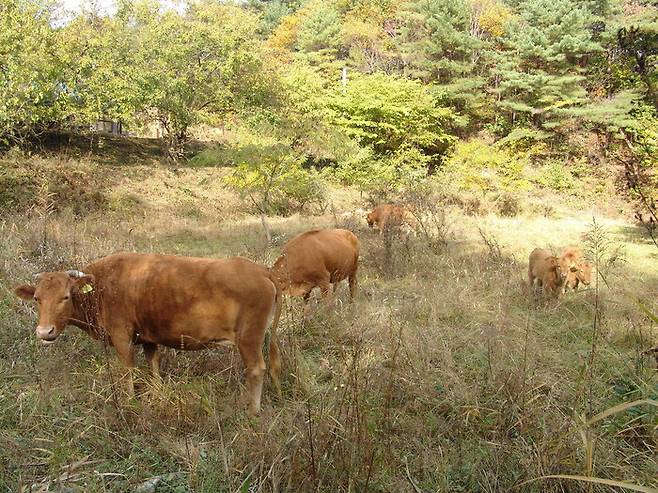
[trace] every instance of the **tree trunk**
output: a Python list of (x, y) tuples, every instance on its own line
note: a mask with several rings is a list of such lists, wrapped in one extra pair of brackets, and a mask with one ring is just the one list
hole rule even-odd
[(171, 130), (167, 129), (167, 158), (174, 164), (179, 162), (185, 157), (185, 148), (188, 140), (187, 127), (185, 126), (181, 128), (176, 128)]
[(271, 231), (268, 224), (267, 225), (266, 216), (264, 213), (261, 213), (261, 223), (264, 230), (266, 236), (267, 244), (269, 247), (271, 245), (272, 241)]

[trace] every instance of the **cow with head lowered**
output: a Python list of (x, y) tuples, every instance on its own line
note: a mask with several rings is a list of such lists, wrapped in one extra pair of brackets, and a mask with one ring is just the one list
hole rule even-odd
[(406, 234), (412, 233), (417, 228), (417, 222), (410, 210), (400, 205), (390, 204), (380, 204), (366, 215), (366, 222), (370, 228), (377, 227), (380, 235), (387, 233), (394, 233), (398, 231), (402, 231)]
[(535, 248), (531, 253), (529, 257), (528, 276), (528, 285), (535, 296), (540, 288), (544, 294), (550, 294), (557, 298), (562, 291), (562, 287), (565, 280), (565, 276), (560, 266), (559, 259), (546, 249)]
[(350, 294), (350, 301), (354, 298), (356, 291), (360, 243), (355, 234), (348, 230), (342, 229), (322, 229), (308, 231), (297, 236), (288, 242), (283, 248), (282, 254), (271, 268), (273, 277), (280, 285), (283, 293), (293, 296), (302, 296), (306, 302), (315, 287), (320, 289), (323, 299), (327, 300), (329, 296), (329, 289), (332, 284), (334, 293), (341, 281), (347, 279), (349, 284)]
[(563, 291), (570, 289), (574, 291), (578, 290), (580, 284), (587, 286), (591, 283), (592, 275), (592, 264), (585, 259), (582, 249), (575, 247), (566, 247), (563, 251), (559, 258), (562, 271), (566, 273), (566, 279), (563, 286)]
[(250, 400), (249, 409), (252, 414), (259, 413), (265, 368), (262, 347), (267, 327), (272, 322), (269, 352), (270, 373), (276, 390), (280, 392), (279, 377), (280, 365), (276, 331), (281, 311), (281, 291), (268, 269), (243, 258), (211, 259), (136, 253), (120, 253), (105, 257), (84, 267), (83, 271), (45, 272), (38, 275), (35, 284), (16, 287), (16, 294), (23, 299), (36, 301), (40, 313), (35, 335), (46, 344), (52, 344), (68, 325), (73, 325), (114, 347), (120, 359), (129, 370), (128, 393), (133, 394), (132, 372), (136, 346), (141, 345), (154, 373), (159, 374), (158, 346), (189, 350), (205, 349), (219, 344), (237, 345), (244, 363)]

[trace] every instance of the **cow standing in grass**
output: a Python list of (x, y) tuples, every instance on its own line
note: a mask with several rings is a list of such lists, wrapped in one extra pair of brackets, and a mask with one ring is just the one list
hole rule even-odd
[(408, 234), (414, 231), (418, 223), (411, 212), (401, 206), (392, 204), (380, 204), (365, 216), (369, 227), (377, 227), (381, 236), (386, 232), (406, 229), (405, 234)]
[(566, 273), (566, 279), (563, 286), (563, 293), (568, 289), (577, 291), (580, 284), (587, 286), (591, 283), (592, 271), (592, 265), (585, 260), (582, 250), (577, 247), (566, 247), (560, 256), (559, 260), (562, 271)]
[(359, 254), (360, 244), (358, 238), (350, 231), (343, 229), (325, 229), (308, 231), (297, 236), (291, 240), (284, 246), (282, 254), (277, 260), (271, 269), (274, 277), (281, 286), (283, 292), (293, 296), (303, 296), (304, 300), (308, 300), (312, 291), (316, 287), (320, 289), (324, 300), (328, 298), (331, 284), (335, 293), (338, 283), (345, 279), (349, 281), (350, 295), (350, 301), (354, 298), (356, 291)]
[(528, 278), (529, 285), (533, 293), (537, 294), (537, 288), (541, 288), (544, 294), (552, 293), (556, 298), (561, 290), (565, 279), (561, 269), (559, 259), (548, 250), (536, 248), (531, 253), (529, 257)]
[(128, 393), (134, 394), (132, 375), (135, 346), (141, 344), (155, 376), (159, 374), (158, 345), (194, 351), (219, 344), (237, 345), (244, 363), (250, 400), (249, 411), (254, 414), (259, 413), (265, 365), (262, 349), (266, 328), (272, 322), (269, 353), (271, 378), (278, 392), (280, 368), (276, 331), (281, 310), (281, 292), (267, 268), (240, 257), (219, 260), (133, 253), (120, 253), (103, 258), (85, 267), (84, 271), (46, 272), (38, 275), (36, 285), (23, 285), (16, 288), (17, 295), (26, 300), (34, 300), (40, 309), (36, 335), (45, 344), (52, 344), (68, 325), (77, 326), (94, 338), (103, 340), (114, 347), (120, 359), (129, 370)]

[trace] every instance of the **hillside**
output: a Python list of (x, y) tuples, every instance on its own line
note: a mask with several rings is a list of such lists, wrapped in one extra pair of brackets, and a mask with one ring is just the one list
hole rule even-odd
[[(588, 426), (579, 421), (626, 402), (657, 398), (655, 362), (640, 353), (658, 342), (655, 325), (637, 302), (658, 314), (658, 251), (641, 228), (629, 221), (621, 200), (592, 202), (535, 189), (519, 195), (519, 213), (510, 218), (485, 210), (475, 215), (452, 195), (433, 188), (438, 207), (426, 209), (435, 219), (431, 248), (425, 236), (385, 239), (366, 226), (362, 211), (371, 205), (357, 189), (329, 182), (326, 208), (309, 207), (291, 215), (269, 217), (275, 245), (267, 246), (258, 215), (222, 179), (232, 168), (169, 166), (151, 158), (138, 139), (128, 148), (115, 148), (110, 138), (105, 151), (72, 157), (59, 149), (3, 158), (2, 190), (0, 262), (0, 486), (3, 491), (500, 491), (610, 491), (610, 487), (563, 479), (536, 479), (553, 474), (587, 475), (657, 488), (655, 408), (642, 404), (616, 411)], [(266, 383), (262, 415), (252, 419), (243, 412), (243, 367), (236, 350), (220, 349), (195, 352), (168, 350), (162, 364), (163, 382), (150, 380), (141, 356), (136, 400), (127, 400), (120, 387), (121, 369), (112, 351), (71, 327), (55, 345), (44, 347), (34, 338), (35, 310), (12, 295), (13, 287), (45, 269), (81, 268), (86, 262), (119, 250), (217, 257), (241, 255), (271, 266), (285, 241), (312, 227), (351, 228), (362, 241), (359, 293), (353, 306), (347, 303), (347, 287), (340, 288), (336, 305), (326, 309), (317, 306), (305, 322), (300, 300), (286, 298), (280, 331), (284, 394), (279, 401)], [(591, 287), (557, 300), (532, 300), (525, 286), (528, 253), (537, 245), (557, 250), (564, 245), (581, 245), (598, 253), (600, 275)]]

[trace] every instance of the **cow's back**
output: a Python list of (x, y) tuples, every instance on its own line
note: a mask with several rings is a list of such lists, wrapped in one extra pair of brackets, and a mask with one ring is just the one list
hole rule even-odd
[(269, 314), (274, 302), (275, 290), (268, 269), (243, 258), (213, 259), (130, 253), (121, 253), (106, 257), (86, 267), (85, 270), (99, 280), (95, 289), (99, 289), (101, 313), (112, 318), (112, 323), (118, 323), (117, 318), (121, 317), (126, 324), (134, 326), (141, 340), (177, 347), (185, 345), (184, 338), (189, 338), (188, 345), (193, 346), (198, 342), (202, 345), (212, 339), (222, 339), (216, 335), (224, 330), (227, 334), (237, 327), (246, 310), (260, 311)]
[(529, 259), (529, 265), (528, 272), (530, 285), (534, 283), (534, 279), (538, 279), (547, 287), (552, 290), (556, 290), (561, 282), (558, 259), (549, 250), (537, 248), (531, 252)]
[(332, 283), (346, 278), (356, 270), (357, 266), (360, 246), (358, 238), (350, 231), (342, 229), (327, 229), (310, 231), (297, 236), (284, 247), (282, 256), (285, 260), (287, 272), (292, 282), (314, 281), (322, 277), (329, 271)]
[(529, 257), (529, 263), (531, 267), (540, 266), (546, 264), (548, 264), (546, 260), (547, 258), (552, 257), (552, 253), (548, 250), (539, 248), (535, 248), (531, 253)]
[(382, 204), (375, 208), (374, 212), (377, 219), (380, 224), (389, 222), (394, 221), (401, 221), (404, 215), (404, 209), (400, 206), (393, 204)]

